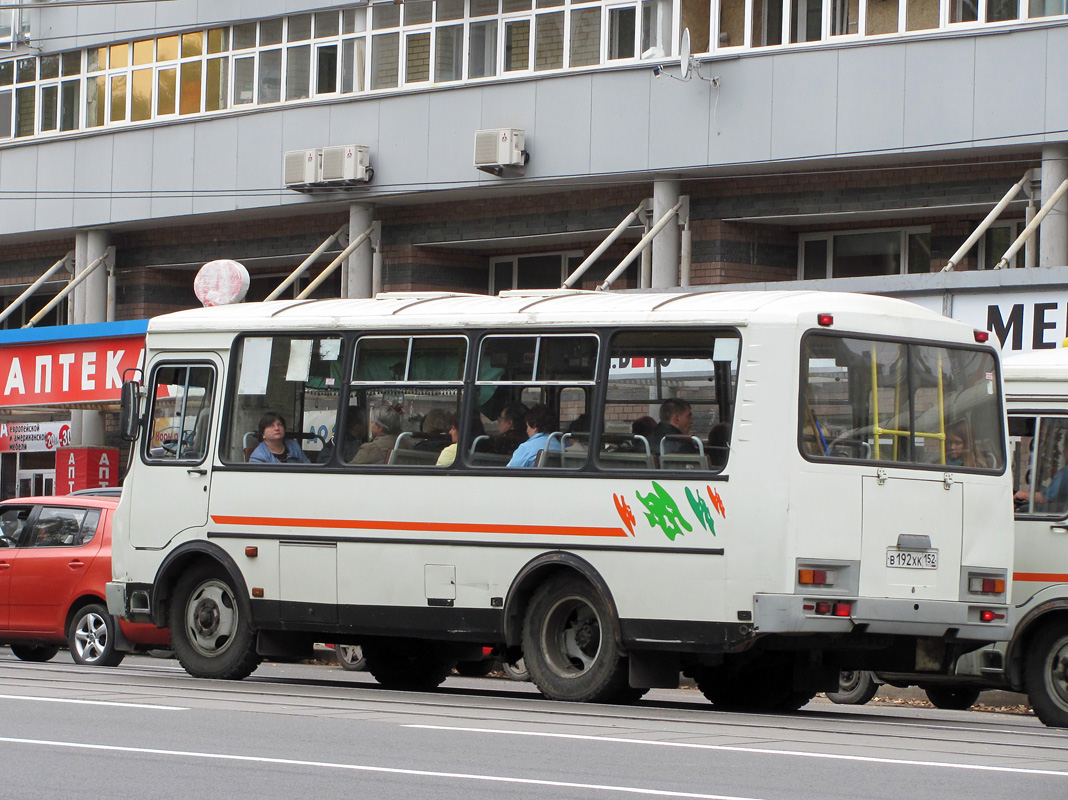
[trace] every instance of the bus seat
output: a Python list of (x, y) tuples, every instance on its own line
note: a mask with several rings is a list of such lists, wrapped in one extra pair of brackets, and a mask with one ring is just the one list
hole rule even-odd
[(654, 456), (645, 452), (623, 451), (603, 451), (598, 454), (598, 463), (602, 468), (613, 469), (655, 469)]
[(260, 442), (257, 432), (253, 431), (249, 431), (244, 434), (243, 439), (243, 457), (245, 462), (249, 461), (252, 454)]
[(432, 466), (436, 465), (440, 453), (434, 451), (394, 448), (390, 453), (387, 464), (392, 465), (427, 465)]
[(710, 463), (707, 454), (693, 453), (669, 453), (659, 455), (659, 469), (668, 469), (675, 470), (679, 469), (692, 470), (707, 470), (711, 469)]

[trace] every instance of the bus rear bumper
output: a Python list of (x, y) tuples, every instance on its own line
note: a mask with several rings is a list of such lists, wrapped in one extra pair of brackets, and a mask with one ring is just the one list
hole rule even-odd
[(135, 623), (150, 623), (155, 624), (150, 607), (151, 586), (147, 584), (134, 584), (115, 581), (105, 583), (105, 595), (109, 613)]
[(765, 634), (785, 633), (793, 634), (866, 632), (876, 634), (934, 637), (983, 642), (1007, 641), (1010, 637), (1009, 608), (1005, 605), (970, 602), (881, 598), (812, 598), (794, 595), (759, 594), (754, 596), (754, 625), (756, 633)]

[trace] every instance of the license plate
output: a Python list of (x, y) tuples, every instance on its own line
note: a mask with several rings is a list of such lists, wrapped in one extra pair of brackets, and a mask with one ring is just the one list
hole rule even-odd
[(902, 550), (891, 548), (886, 551), (886, 566), (897, 568), (932, 569), (938, 569), (938, 551), (924, 551)]

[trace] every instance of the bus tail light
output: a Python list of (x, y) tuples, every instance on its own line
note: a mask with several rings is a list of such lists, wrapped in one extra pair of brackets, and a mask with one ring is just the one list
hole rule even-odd
[(977, 343), (984, 343), (988, 342), (990, 335), (989, 331), (976, 329), (974, 331), (974, 338)]
[(1005, 619), (1005, 615), (989, 609), (982, 609), (979, 613), (979, 618), (981, 622), (987, 623)]
[(969, 576), (969, 591), (974, 594), (994, 594), (999, 595), (1005, 593), (1005, 580), (996, 578), (977, 576)]
[(834, 586), (838, 575), (834, 570), (816, 569), (807, 568), (798, 570), (798, 583), (802, 585), (823, 586)]
[(834, 320), (832, 314), (828, 313), (819, 313), (817, 316), (817, 322), (819, 326), (826, 327), (832, 327)]
[(841, 617), (851, 617), (851, 603), (842, 602), (834, 603), (834, 611), (833, 609), (834, 616)]
[(826, 616), (847, 617), (851, 617), (852, 603), (848, 602), (814, 601), (810, 604), (804, 604), (804, 610), (812, 611), (817, 615)]

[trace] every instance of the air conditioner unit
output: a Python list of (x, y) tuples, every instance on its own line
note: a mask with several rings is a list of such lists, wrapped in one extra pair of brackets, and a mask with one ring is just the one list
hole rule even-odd
[(302, 188), (318, 182), (321, 165), (322, 149), (309, 149), (307, 150), (289, 151), (284, 154), (283, 171), (283, 183), (288, 188)]
[(525, 134), (523, 130), (502, 128), (476, 131), (474, 150), (474, 167), (500, 176), (507, 169), (515, 173), (521, 173), (529, 158), (524, 148), (525, 142)]
[(370, 181), (373, 176), (373, 170), (369, 164), (369, 148), (365, 146), (355, 145), (325, 147), (322, 151), (322, 162), (320, 178), (323, 183), (364, 183)]

